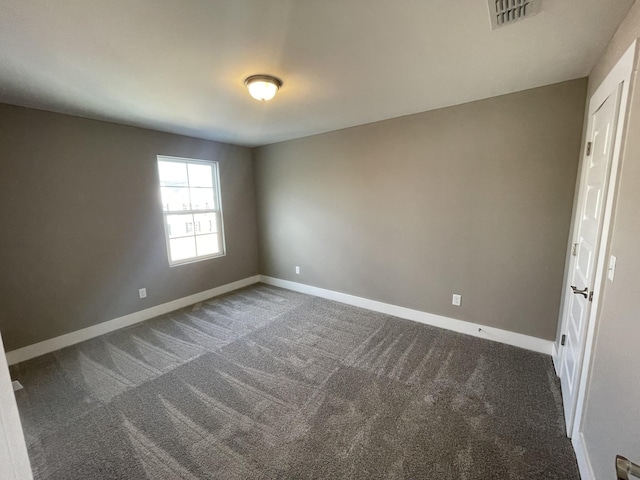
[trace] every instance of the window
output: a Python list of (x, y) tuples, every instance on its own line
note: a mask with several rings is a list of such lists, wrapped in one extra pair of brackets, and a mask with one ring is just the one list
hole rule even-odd
[(162, 206), (169, 262), (172, 266), (225, 255), (222, 212), (219, 181), (218, 163), (198, 160), (157, 156)]

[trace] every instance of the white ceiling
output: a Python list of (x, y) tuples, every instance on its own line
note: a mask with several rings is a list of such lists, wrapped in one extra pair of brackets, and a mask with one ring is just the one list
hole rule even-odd
[[(0, 102), (10, 103), (250, 146), (265, 144), (452, 105), (587, 76), (634, 0), (543, 0), (541, 14), (492, 32), (485, 0), (39, 0), (0, 0)], [(242, 82), (248, 75), (268, 72), (281, 78), (285, 84), (273, 101), (262, 104), (250, 98)]]

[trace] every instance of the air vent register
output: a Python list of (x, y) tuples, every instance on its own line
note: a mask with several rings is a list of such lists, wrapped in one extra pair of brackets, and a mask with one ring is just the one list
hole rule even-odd
[(496, 29), (516, 22), (523, 19), (536, 15), (540, 10), (541, 4), (541, 0), (488, 0), (492, 29)]

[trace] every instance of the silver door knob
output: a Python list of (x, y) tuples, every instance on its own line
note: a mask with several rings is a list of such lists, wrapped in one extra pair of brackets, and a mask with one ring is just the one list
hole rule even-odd
[(629, 480), (629, 474), (640, 478), (640, 465), (635, 464), (624, 457), (617, 454), (616, 459), (616, 471), (618, 480)]

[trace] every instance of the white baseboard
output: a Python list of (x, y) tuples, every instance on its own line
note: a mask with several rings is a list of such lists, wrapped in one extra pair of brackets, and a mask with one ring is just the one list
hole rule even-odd
[(433, 326), (503, 343), (549, 355), (551, 356), (554, 344), (552, 341), (473, 323), (433, 314), (338, 292), (294, 282), (261, 275), (261, 281), (264, 283), (307, 294), (316, 296), (410, 320)]
[(253, 276), (185, 297), (107, 321), (31, 345), (11, 351), (6, 353), (7, 363), (11, 365), (31, 359), (119, 329), (133, 325), (149, 319), (208, 299), (217, 296), (260, 282), (260, 275)]
[[(583, 434), (580, 431), (578, 434), (574, 434), (573, 438), (571, 439), (579, 469), (581, 480), (595, 480), (595, 476), (593, 471), (584, 440)], [(612, 461), (612, 471), (614, 465)]]
[(552, 355), (555, 347), (554, 342), (517, 333), (398, 306), (338, 292), (262, 275), (256, 275), (238, 281), (136, 312), (89, 327), (21, 348), (6, 353), (7, 363), (11, 365), (25, 361), (81, 342), (149, 319), (261, 281), (268, 284), (387, 314), (437, 327), (499, 342), (542, 353)]

